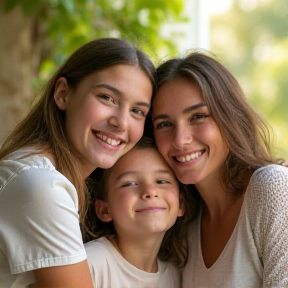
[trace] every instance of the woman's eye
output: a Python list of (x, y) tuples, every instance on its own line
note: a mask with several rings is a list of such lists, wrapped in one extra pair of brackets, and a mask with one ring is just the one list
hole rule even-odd
[(173, 125), (169, 122), (158, 122), (160, 123), (156, 124), (156, 129), (159, 129), (169, 127)]
[(141, 116), (145, 117), (146, 116), (144, 112), (140, 109), (136, 108), (133, 108), (132, 111), (134, 113)]
[(205, 120), (205, 118), (209, 117), (209, 115), (207, 114), (196, 114), (192, 116), (190, 120), (191, 122), (194, 121), (201, 122)]
[(114, 99), (110, 96), (105, 94), (100, 94), (99, 97), (104, 100), (107, 101), (111, 102), (115, 104), (115, 103)]

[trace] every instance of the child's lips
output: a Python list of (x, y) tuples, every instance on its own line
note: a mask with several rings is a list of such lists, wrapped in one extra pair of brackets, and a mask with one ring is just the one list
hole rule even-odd
[(151, 206), (152, 207), (147, 207), (135, 210), (137, 211), (135, 212), (152, 212), (163, 211), (167, 209), (165, 207)]

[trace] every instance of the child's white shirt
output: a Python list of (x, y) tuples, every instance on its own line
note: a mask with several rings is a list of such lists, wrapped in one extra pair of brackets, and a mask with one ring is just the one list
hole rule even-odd
[(118, 252), (110, 241), (107, 238), (103, 237), (96, 240), (91, 241), (85, 244), (86, 254), (93, 282), (95, 288), (148, 288), (180, 288), (180, 271), (171, 263), (158, 260), (158, 273), (149, 273), (137, 268), (131, 264)]

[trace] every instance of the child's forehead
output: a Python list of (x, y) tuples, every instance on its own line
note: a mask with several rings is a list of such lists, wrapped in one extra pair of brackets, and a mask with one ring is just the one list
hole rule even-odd
[(157, 149), (153, 147), (134, 147), (128, 152), (119, 159), (110, 170), (110, 174), (117, 174), (122, 173), (129, 170), (133, 171), (156, 170), (161, 170), (173, 173), (171, 169)]

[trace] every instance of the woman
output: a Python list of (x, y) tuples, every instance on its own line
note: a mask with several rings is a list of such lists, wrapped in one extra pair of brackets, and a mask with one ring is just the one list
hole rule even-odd
[(188, 261), (183, 273), (183, 287), (288, 287), (288, 169), (272, 156), (269, 140), (269, 128), (260, 117), (248, 104), (236, 79), (217, 61), (207, 55), (195, 52), (182, 59), (169, 60), (157, 69), (156, 91), (152, 103), (152, 118), (155, 139), (160, 152), (174, 171), (178, 179), (185, 184), (189, 184), (195, 193), (199, 195), (200, 210), (197, 217), (192, 221), (189, 231), (189, 254)]
[(28, 115), (15, 129), (5, 143), (0, 152), (0, 262), (0, 287), (25, 287), (36, 281), (36, 287), (93, 287), (86, 259), (79, 223), (83, 223), (86, 208), (86, 179), (97, 167), (109, 168), (124, 154), (131, 149), (142, 136), (146, 116), (149, 110), (154, 83), (155, 68), (147, 55), (137, 49), (128, 42), (117, 39), (104, 38), (90, 42), (76, 50), (55, 74), (45, 87), (37, 104)]

